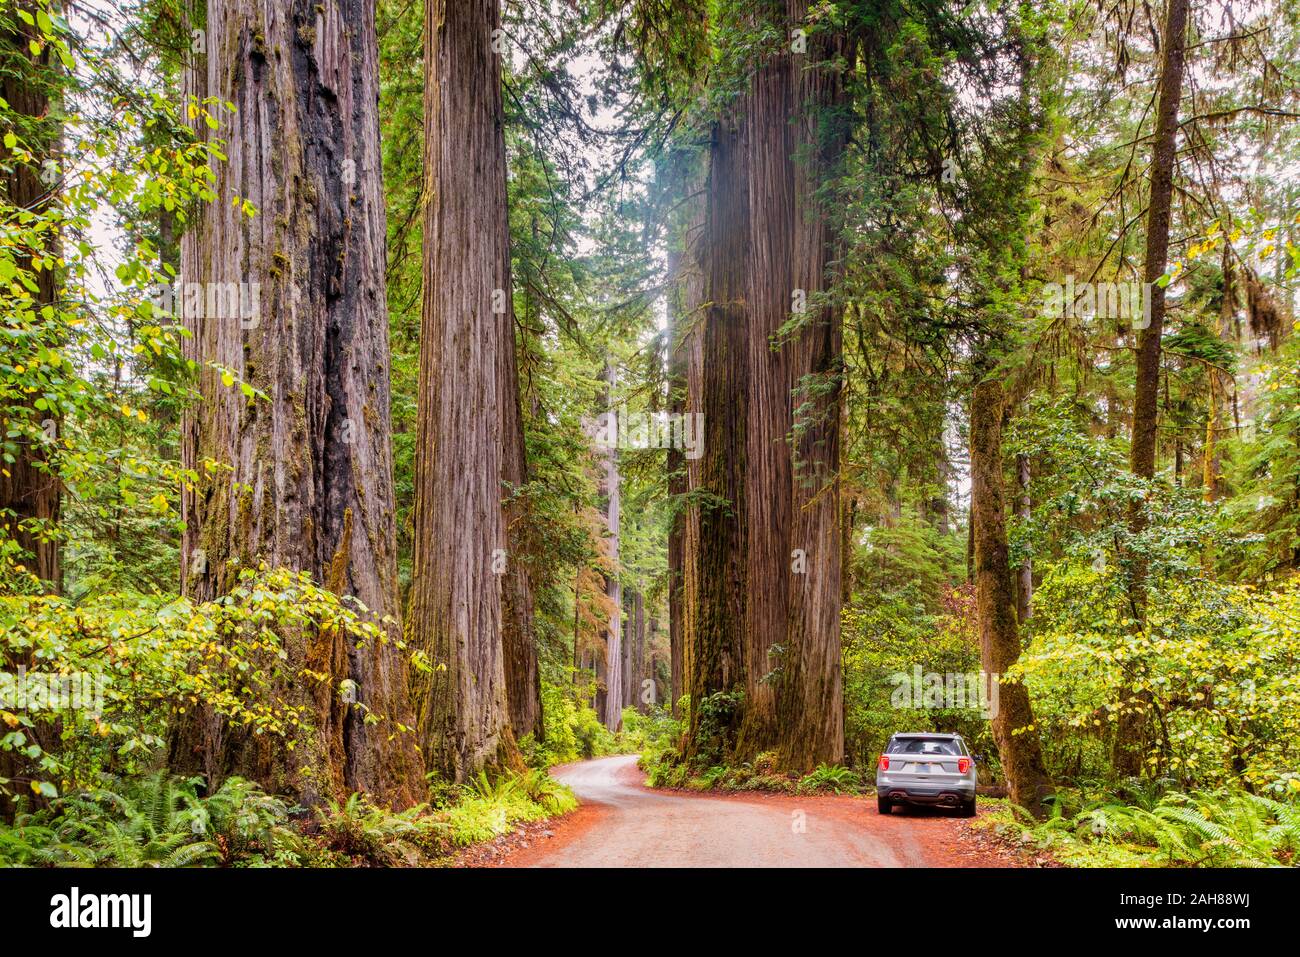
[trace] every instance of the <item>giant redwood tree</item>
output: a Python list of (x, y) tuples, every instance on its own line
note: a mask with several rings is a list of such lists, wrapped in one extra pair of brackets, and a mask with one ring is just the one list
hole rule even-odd
[(458, 782), (485, 768), (520, 764), (510, 713), (503, 634), (503, 581), (511, 563), (503, 497), (503, 437), (517, 403), (514, 348), (503, 126), (500, 15), (497, 0), (430, 0), (426, 6), (424, 250), (416, 478), (414, 566), (408, 623), (410, 640), (427, 654), (433, 671), (422, 676), (417, 695), (420, 728), (430, 768)]
[(693, 702), (716, 692), (739, 692), (742, 700), (729, 719), (730, 748), (739, 757), (775, 749), (783, 766), (799, 770), (843, 758), (843, 732), (840, 645), (840, 570), (838, 481), (840, 322), (829, 300), (837, 232), (821, 197), (847, 141), (835, 111), (842, 106), (839, 56), (846, 41), (817, 31), (808, 21), (808, 3), (758, 3), (735, 28), (764, 36), (763, 51), (747, 62), (739, 93), (713, 125), (709, 151), (707, 215), (699, 253), (706, 288), (699, 406), (705, 418), (696, 578), (686, 680)]
[[(280, 3), (261, 0), (210, 0), (201, 32), (205, 53), (186, 72), (187, 93), (234, 103), (234, 113), (219, 112), (216, 133), (197, 123), (199, 134), (221, 139), (226, 161), (215, 165), (215, 195), (182, 241), (181, 297), (201, 398), (183, 426), (183, 459), (198, 479), (184, 494), (183, 584), (187, 594), (203, 601), (229, 592), (240, 570), (262, 563), (306, 571), (327, 588), (360, 600), (376, 619), (398, 615), (389, 401), (389, 354), (384, 272), (385, 222), (376, 108), (378, 83), (374, 4), (367, 0)], [(388, 802), (409, 803), (422, 790), (422, 767), (412, 734), (396, 733), (396, 722), (411, 724), (405, 659), (392, 642), (357, 647), (332, 630), (304, 629), (281, 634), (286, 659), (281, 693), (289, 703), (305, 709), (310, 726), (293, 750), (239, 731), (212, 714), (200, 715), (178, 736), (175, 759), (181, 767), (197, 758), (212, 777), (238, 772), (296, 792), (306, 801), (360, 789)], [(242, 381), (262, 395), (249, 398), (238, 386)]]

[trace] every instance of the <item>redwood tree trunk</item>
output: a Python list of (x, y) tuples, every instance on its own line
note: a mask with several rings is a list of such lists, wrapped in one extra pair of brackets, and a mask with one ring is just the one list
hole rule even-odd
[[(787, 420), (794, 460), (792, 472), (790, 550), (801, 550), (806, 558), (806, 573), (790, 573), (785, 675), (781, 685), (779, 740), (781, 765), (789, 769), (806, 772), (821, 763), (834, 764), (844, 760), (844, 721), (842, 693), (840, 499), (840, 379), (842, 367), (842, 312), (825, 296), (833, 283), (832, 264), (841, 261), (837, 227), (818, 189), (834, 178), (848, 139), (848, 127), (840, 111), (844, 94), (838, 67), (827, 66), (848, 53), (843, 39), (822, 34), (810, 38), (806, 64), (799, 56), (791, 64), (796, 114), (793, 129), (796, 156), (792, 250), (794, 288), (804, 291), (806, 302), (802, 326), (791, 342)], [(793, 22), (802, 22), (809, 8), (806, 2), (790, 0)], [(796, 568), (787, 554), (783, 567), (789, 573)]]
[(500, 18), (497, 0), (428, 0), (426, 13), (424, 278), (417, 437), (414, 561), (408, 628), (413, 644), (427, 653), (434, 671), (422, 677), (417, 693), (420, 727), (430, 768), (450, 780), (463, 781), (481, 769), (521, 765), (510, 722), (503, 641), (503, 578), (499, 564), (509, 553), (502, 484), (507, 475), (501, 433), (517, 395), (516, 383), (505, 380), (513, 364), (504, 355), (514, 350), (500, 56), (493, 48)]
[(645, 618), (644, 597), (639, 590), (634, 590), (630, 597), (628, 617), (628, 631), (625, 635), (623, 677), (623, 704), (644, 711), (640, 698), (644, 667)]
[[(28, 162), (13, 162), (9, 149), (0, 142), (0, 196), (7, 205), (41, 215), (49, 204), (50, 192), (38, 174), (45, 160), (57, 156), (60, 130), (52, 118), (49, 91), (55, 72), (53, 49), (46, 45), (39, 54), (33, 54), (28, 43), (41, 35), (37, 28), (24, 23), (11, 13), (16, 29), (0, 36), (4, 69), (0, 70), (0, 93), (15, 113), (34, 120), (19, 133), (23, 144), (34, 151), (35, 159)], [(61, 591), (62, 573), (58, 541), (52, 534), (59, 521), (61, 490), (60, 477), (53, 471), (39, 440), (20, 439), (13, 463), (0, 462), (0, 517), (5, 533), (24, 551), (26, 566), (56, 592)], [(34, 313), (57, 301), (57, 279), (55, 269), (28, 270), (36, 288), (31, 299)], [(43, 416), (19, 402), (18, 416), (37, 423)], [(32, 252), (58, 255), (57, 247)], [(34, 5), (20, 4), (18, 9), (34, 10)], [(0, 417), (8, 418), (8, 410), (0, 409)], [(20, 264), (31, 257), (19, 256)]]
[[(971, 475), (971, 518), (973, 530), (976, 602), (979, 625), (982, 668), (991, 680), (998, 680), (1018, 660), (1020, 649), (1015, 598), (1007, 539), (1002, 453), (1005, 399), (1001, 382), (991, 378), (974, 385), (970, 409)], [(999, 706), (991, 724), (1013, 801), (1038, 816), (1042, 813), (1042, 801), (1050, 789), (1027, 689), (1020, 682), (1000, 685)]]
[[(743, 690), (744, 699), (729, 747), (735, 760), (774, 748), (782, 765), (797, 770), (844, 757), (840, 633), (840, 542), (838, 478), (840, 325), (837, 313), (825, 299), (837, 231), (817, 194), (833, 175), (847, 138), (833, 114), (841, 98), (841, 81), (831, 67), (842, 41), (819, 35), (809, 40), (807, 53), (775, 44), (752, 69), (747, 89), (714, 128), (709, 179), (709, 218), (703, 258), (710, 305), (704, 331), (702, 410), (706, 416), (702, 488), (730, 506), (703, 505), (697, 566), (699, 586), (692, 699), (710, 691)], [(783, 37), (807, 18), (807, 2), (761, 2), (751, 16)], [(728, 606), (732, 587), (738, 589), (735, 607)]]
[[(790, 344), (777, 345), (781, 328), (790, 320), (795, 296), (795, 180), (792, 118), (795, 114), (793, 63), (796, 59), (783, 48), (768, 55), (752, 74), (747, 94), (742, 100), (748, 157), (749, 237), (747, 288), (745, 296), (747, 384), (745, 496), (758, 506), (746, 513), (747, 600), (744, 655), (746, 700), (736, 755), (746, 757), (774, 748), (782, 731), (777, 700), (778, 687), (793, 675), (795, 651), (789, 642), (791, 593), (808, 574), (792, 568), (792, 550), (804, 547), (792, 540), (793, 474), (789, 436), (792, 424), (792, 364)], [(755, 15), (785, 27), (783, 3)]]
[(545, 736), (541, 700), (541, 681), (534, 623), (532, 589), (527, 566), (523, 559), (526, 550), (524, 524), (527, 518), (516, 492), (528, 479), (526, 448), (518, 391), (517, 367), (512, 328), (509, 348), (502, 353), (501, 383), (507, 392), (502, 402), (503, 492), (508, 498), (505, 512), (507, 553), (502, 579), (502, 638), (510, 720), (514, 734), (519, 738), (531, 733), (537, 741)]
[[(202, 400), (184, 424), (183, 458), (200, 480), (184, 493), (183, 588), (200, 601), (225, 594), (243, 569), (261, 562), (306, 571), (332, 591), (355, 596), (378, 617), (398, 615), (389, 403), (389, 357), (384, 268), (385, 221), (377, 119), (378, 71), (373, 4), (365, 0), (277, 3), (266, 0), (209, 0), (206, 28), (208, 54), (185, 79), (189, 90), (235, 103), (238, 112), (223, 117), (220, 135), (227, 161), (216, 166), (215, 198), (182, 241), (182, 279), (185, 284), (244, 284), (240, 309), (186, 316), (188, 356), (199, 364)], [(285, 634), (289, 701), (309, 708), (314, 728), (292, 753), (226, 726), (211, 715), (202, 717), (198, 743), (210, 778), (237, 771), (294, 791), (307, 803), (347, 790), (366, 790), (383, 802), (410, 803), (423, 791), (422, 765), (412, 736), (395, 733), (393, 721), (411, 725), (405, 660), (393, 645), (378, 643), (358, 649), (336, 634), (311, 631)], [(268, 397), (253, 401), (223, 384), (212, 363), (228, 368)], [(356, 683), (356, 706), (338, 692), (345, 679)], [(250, 219), (231, 201), (246, 198), (258, 211)], [(303, 677), (303, 668), (328, 676), (322, 682)], [(368, 712), (386, 720), (368, 725)]]
[(687, 540), (688, 594), (693, 605), (683, 653), (685, 689), (690, 698), (686, 755), (693, 757), (705, 746), (729, 746), (735, 727), (714, 727), (709, 731), (723, 740), (705, 742), (701, 737), (701, 701), (713, 694), (743, 688), (746, 589), (745, 506), (747, 339), (746, 311), (749, 204), (743, 131), (730, 115), (715, 123), (710, 142), (705, 226), (700, 253), (707, 304), (699, 337), (698, 407), (703, 417), (703, 447), (698, 468), (698, 488), (706, 495)]

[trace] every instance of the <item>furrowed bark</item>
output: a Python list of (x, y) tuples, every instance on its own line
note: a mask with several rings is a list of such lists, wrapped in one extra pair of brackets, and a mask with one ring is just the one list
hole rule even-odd
[[(685, 682), (690, 703), (686, 754), (691, 758), (700, 750), (700, 703), (712, 694), (744, 688), (742, 637), (746, 628), (745, 496), (747, 341), (746, 304), (749, 205), (746, 158), (742, 131), (730, 116), (715, 123), (710, 144), (705, 228), (700, 251), (707, 301), (700, 337), (698, 406), (704, 420), (703, 452), (698, 465), (698, 487), (707, 499), (700, 504), (696, 530), (687, 540), (687, 560), (693, 566), (688, 587), (694, 604), (684, 649)], [(714, 728), (713, 732), (729, 738), (735, 728)]]
[[(774, 749), (782, 766), (797, 770), (843, 758), (842, 682), (840, 675), (841, 546), (838, 484), (840, 319), (826, 298), (837, 232), (818, 193), (833, 176), (847, 138), (835, 111), (842, 98), (840, 79), (827, 65), (838, 55), (837, 41), (819, 35), (803, 53), (777, 44), (753, 66), (745, 91), (713, 129), (708, 190), (708, 225), (701, 254), (710, 304), (705, 330), (701, 390), (705, 429), (702, 488), (732, 505), (731, 515), (721, 519), (716, 505), (702, 504), (697, 572), (699, 587), (691, 653), (710, 657), (693, 661), (692, 698), (714, 691), (744, 689), (744, 699), (728, 747), (732, 760), (745, 760)], [(807, 3), (763, 2), (751, 16), (784, 34), (806, 20)], [(728, 588), (738, 587), (738, 607), (727, 606)]]
[[(839, 455), (840, 451), (840, 391), (842, 359), (842, 313), (825, 294), (834, 287), (831, 263), (839, 262), (838, 231), (820, 188), (834, 178), (848, 139), (848, 127), (840, 111), (845, 93), (837, 68), (826, 66), (846, 51), (843, 37), (813, 36), (809, 41), (807, 64), (797, 57), (792, 65), (795, 114), (792, 128), (796, 155), (805, 157), (795, 164), (793, 262), (794, 287), (805, 292), (805, 312), (790, 345), (790, 439), (794, 463), (792, 478), (790, 551), (801, 550), (806, 558), (806, 574), (791, 574), (785, 675), (781, 685), (779, 761), (784, 768), (808, 772), (820, 763), (835, 764), (844, 759), (843, 698), (841, 664), (841, 580)], [(803, 22), (808, 4), (794, 0), (789, 4), (794, 22)], [(783, 567), (794, 571), (788, 557)]]
[[(236, 288), (237, 308), (186, 310), (187, 356), (198, 364), (201, 401), (184, 423), (182, 456), (200, 480), (183, 494), (183, 589), (201, 601), (228, 593), (241, 569), (264, 563), (307, 571), (324, 587), (359, 598), (375, 617), (398, 616), (384, 267), (385, 211), (382, 194), (377, 115), (378, 73), (373, 4), (363, 0), (281, 3), (264, 0), (209, 0), (206, 27), (207, 56), (189, 67), (186, 90), (235, 103), (218, 133), (227, 161), (216, 165), (215, 198), (182, 241), (182, 303), (191, 291)], [(311, 803), (351, 790), (365, 790), (384, 803), (410, 804), (423, 792), (422, 765), (412, 736), (395, 733), (393, 720), (411, 724), (405, 660), (390, 643), (358, 648), (337, 634), (306, 630), (282, 636), (288, 656), (283, 696), (308, 710), (313, 726), (292, 753), (266, 736), (252, 737), (205, 713), (177, 738), (174, 758), (181, 767), (198, 755), (212, 785), (230, 772), (248, 775)], [(266, 394), (267, 400), (250, 400), (223, 384), (215, 363)], [(347, 703), (338, 690), (344, 681), (356, 682), (356, 705)], [(251, 219), (241, 212), (234, 197), (246, 198), (258, 211)], [(386, 719), (373, 727), (364, 720), (368, 712)], [(325, 675), (321, 681), (307, 679), (303, 669)]]
[[(798, 587), (792, 567), (793, 477), (790, 437), (792, 422), (792, 347), (781, 342), (779, 332), (791, 317), (794, 291), (795, 176), (791, 124), (798, 108), (793, 93), (793, 57), (783, 50), (768, 55), (753, 73), (747, 94), (741, 102), (746, 130), (750, 219), (746, 309), (747, 374), (745, 500), (762, 504), (746, 513), (746, 553), (747, 599), (744, 636), (745, 692), (744, 716), (736, 746), (737, 756), (748, 757), (775, 747), (780, 734), (777, 697), (778, 684), (791, 679), (795, 653), (789, 642), (791, 590)], [(771, 19), (784, 25), (784, 11), (769, 3)]]
[(501, 18), (496, 0), (430, 0), (426, 8), (424, 277), (417, 442), (414, 565), (407, 633), (414, 645), (426, 652), (435, 671), (422, 677), (416, 697), (428, 766), (449, 780), (463, 781), (484, 769), (522, 766), (510, 724), (502, 635), (503, 576), (496, 572), (509, 549), (502, 497), (504, 404), (516, 401), (515, 383), (503, 383), (504, 353), (514, 349), (508, 238), (500, 55), (492, 49)]
[(505, 516), (508, 549), (502, 581), (502, 639), (510, 721), (516, 739), (531, 733), (537, 741), (545, 736), (541, 700), (541, 680), (534, 622), (532, 588), (524, 556), (526, 547), (523, 527), (527, 517), (517, 492), (528, 480), (527, 456), (518, 389), (517, 360), (514, 346), (512, 321), (510, 348), (501, 353), (500, 382), (505, 393), (502, 403), (503, 491), (507, 502)]

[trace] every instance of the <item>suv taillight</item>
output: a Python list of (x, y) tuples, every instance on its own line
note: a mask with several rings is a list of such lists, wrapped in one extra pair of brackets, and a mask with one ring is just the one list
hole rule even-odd
[(969, 758), (963, 757), (958, 760), (958, 772), (963, 774), (968, 772), (972, 763)]
[(887, 756), (882, 754), (879, 760), (879, 769), (886, 771), (889, 769), (889, 760)]

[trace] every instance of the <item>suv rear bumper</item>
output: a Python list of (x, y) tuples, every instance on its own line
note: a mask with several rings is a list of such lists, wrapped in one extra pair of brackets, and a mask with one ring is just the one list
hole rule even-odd
[(878, 796), (892, 801), (931, 805), (947, 805), (954, 806), (964, 801), (969, 801), (975, 797), (975, 784), (966, 782), (939, 784), (901, 784), (895, 785), (879, 784), (877, 790)]

